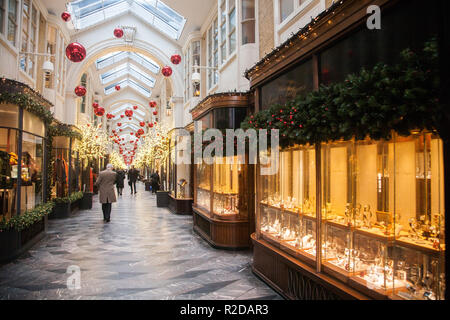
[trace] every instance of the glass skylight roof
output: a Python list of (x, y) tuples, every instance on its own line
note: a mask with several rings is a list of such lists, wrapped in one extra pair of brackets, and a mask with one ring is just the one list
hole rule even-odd
[(102, 84), (106, 84), (117, 79), (122, 77), (125, 75), (130, 75), (144, 84), (149, 87), (154, 88), (155, 84), (155, 79), (139, 69), (139, 68), (129, 63), (125, 63), (107, 72), (100, 75), (100, 77)]
[(117, 85), (121, 86), (122, 89), (129, 86), (130, 87), (138, 92), (144, 96), (148, 98), (151, 96), (151, 91), (143, 86), (132, 79), (128, 78), (127, 78), (117, 82), (116, 82), (112, 84), (105, 87), (104, 91), (106, 95), (109, 95), (116, 91), (115, 86)]
[(132, 52), (128, 52), (124, 51), (122, 52), (114, 52), (106, 55), (98, 59), (96, 63), (97, 70), (100, 70), (104, 68), (114, 64), (125, 59), (130, 59), (147, 69), (156, 74), (159, 74), (160, 68), (157, 63), (150, 59), (138, 53)]
[(186, 22), (185, 18), (159, 0), (77, 0), (69, 3), (67, 7), (72, 16), (72, 20), (76, 29), (83, 29), (125, 12), (130, 11), (140, 17), (149, 24), (155, 27), (170, 37), (174, 39), (178, 40), (182, 32)]

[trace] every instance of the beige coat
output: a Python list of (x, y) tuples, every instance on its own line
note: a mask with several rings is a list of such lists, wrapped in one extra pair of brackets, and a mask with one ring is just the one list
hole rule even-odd
[(96, 185), (99, 189), (99, 199), (100, 203), (112, 203), (116, 202), (116, 197), (115, 190), (114, 186), (116, 182), (116, 176), (117, 174), (113, 171), (106, 170), (101, 172), (100, 173), (96, 181)]

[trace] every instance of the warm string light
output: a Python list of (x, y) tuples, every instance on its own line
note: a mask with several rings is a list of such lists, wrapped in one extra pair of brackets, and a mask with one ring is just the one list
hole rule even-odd
[(81, 159), (93, 159), (103, 157), (107, 154), (109, 149), (110, 143), (109, 137), (104, 129), (103, 130), (101, 124), (97, 125), (91, 123), (87, 123), (89, 124), (82, 125), (80, 129), (81, 133), (81, 140), (77, 145), (75, 149), (79, 154)]
[(142, 145), (138, 149), (133, 163), (137, 168), (141, 168), (145, 166), (148, 166), (157, 161), (165, 162), (170, 154), (170, 146), (169, 129), (164, 125), (158, 125), (150, 129), (143, 141)]

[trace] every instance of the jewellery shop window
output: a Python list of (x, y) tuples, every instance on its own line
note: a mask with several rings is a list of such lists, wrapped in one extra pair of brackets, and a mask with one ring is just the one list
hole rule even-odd
[(173, 146), (173, 142), (171, 142), (171, 145), (168, 160), (168, 174), (169, 184), (168, 182), (169, 187), (169, 191), (171, 195), (171, 196), (176, 197), (176, 180), (175, 182), (176, 176), (175, 153), (175, 147)]
[(68, 196), (68, 173), (70, 146), (70, 137), (54, 137), (53, 140), (52, 159), (54, 159), (52, 177), (52, 198), (56, 197), (60, 198)]
[(202, 162), (202, 164), (196, 164), (196, 177), (197, 181), (196, 198), (196, 206), (205, 210), (209, 213), (211, 210), (211, 165)]
[(367, 139), (363, 141), (350, 141), (322, 144), (322, 236), (322, 263), (325, 271), (345, 281), (359, 289), (368, 290), (378, 297), (382, 295), (397, 299), (440, 299), (443, 293), (442, 283), (444, 275), (443, 256), (445, 249), (443, 238), (444, 231), (443, 224), (444, 220), (442, 174), (442, 145), (441, 140), (429, 133), (418, 133), (409, 137), (396, 137), (389, 141), (375, 141)]
[(259, 197), (260, 201), (259, 208), (259, 235), (280, 248), (309, 263), (313, 264), (316, 259), (316, 178), (315, 149), (313, 146), (300, 146), (293, 149), (280, 152), (278, 160), (274, 155), (268, 155), (267, 165), (261, 165), (261, 169), (271, 171), (268, 167), (275, 168), (273, 175), (265, 175), (260, 171), (260, 182), (262, 187)]
[(71, 161), (70, 184), (70, 191), (69, 193), (82, 191), (82, 183), (81, 172), (82, 174), (81, 162), (79, 158), (79, 153), (73, 150), (77, 150), (77, 144), (80, 142), (76, 139), (72, 139), (71, 148)]
[(238, 163), (238, 156), (234, 156), (230, 158), (224, 157), (222, 159), (223, 164), (217, 164), (215, 160), (213, 167), (214, 186), (213, 207), (213, 212), (217, 218), (231, 220), (242, 220), (248, 218), (248, 198), (244, 196), (249, 187), (248, 184), (248, 167)]

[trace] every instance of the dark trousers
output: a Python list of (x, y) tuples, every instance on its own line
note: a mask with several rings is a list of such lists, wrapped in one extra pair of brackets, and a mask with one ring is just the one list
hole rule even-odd
[(152, 184), (152, 193), (156, 193), (159, 189), (159, 184), (154, 182)]
[[(136, 185), (136, 181), (131, 181), (130, 188), (131, 186), (131, 193), (133, 193), (133, 189), (135, 193), (137, 192)], [(133, 188), (134, 185), (134, 190)]]
[(118, 195), (122, 195), (122, 193), (123, 187), (117, 187), (117, 189)]
[(102, 210), (103, 212), (104, 220), (109, 221), (110, 219), (111, 212), (112, 208), (112, 203), (104, 203), (106, 204), (102, 204)]

